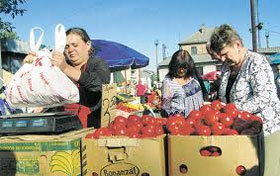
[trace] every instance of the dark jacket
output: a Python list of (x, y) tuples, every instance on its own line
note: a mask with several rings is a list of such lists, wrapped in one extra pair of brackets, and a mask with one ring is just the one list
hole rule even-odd
[(81, 75), (79, 81), (78, 79), (80, 98), (80, 105), (82, 105), (90, 108), (91, 112), (91, 113), (88, 118), (88, 127), (93, 126), (98, 127), (100, 123), (101, 113), (101, 108), (102, 88), (102, 84), (108, 84), (110, 81), (110, 70), (108, 66), (104, 60), (99, 58), (91, 57), (88, 61), (81, 69)]

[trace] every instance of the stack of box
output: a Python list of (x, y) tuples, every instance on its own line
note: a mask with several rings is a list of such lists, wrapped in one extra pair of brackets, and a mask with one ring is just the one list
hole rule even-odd
[(56, 176), (81, 176), (81, 159), (80, 154), (81, 148), (81, 139), (85, 137), (92, 129), (81, 129), (83, 130), (74, 131), (66, 133), (59, 135), (31, 135), (9, 136), (0, 138), (0, 171), (1, 175), (25, 176), (30, 175), (36, 175), (45, 176), (49, 175)]

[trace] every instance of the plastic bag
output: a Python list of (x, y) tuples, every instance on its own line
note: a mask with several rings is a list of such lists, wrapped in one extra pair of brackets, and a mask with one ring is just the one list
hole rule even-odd
[[(52, 65), (51, 60), (52, 54), (48, 49), (39, 50), (44, 35), (44, 31), (40, 27), (36, 27), (31, 29), (30, 36), (30, 45), (31, 51), (37, 52), (37, 58), (33, 60), (32, 64), (27, 63), (22, 66), (16, 73), (13, 77), (7, 89), (7, 102), (13, 107), (18, 107), (16, 108), (25, 107), (51, 107), (58, 106), (66, 104), (75, 103), (79, 102), (79, 91), (76, 85), (57, 67)], [(60, 24), (56, 26), (55, 35), (55, 51), (63, 52), (64, 48), (66, 44), (66, 37), (65, 30), (63, 25)], [(34, 30), (39, 30), (41, 34), (36, 44), (35, 42)]]

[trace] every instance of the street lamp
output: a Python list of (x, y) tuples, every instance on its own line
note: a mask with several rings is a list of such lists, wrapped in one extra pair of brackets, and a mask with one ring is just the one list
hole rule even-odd
[(159, 76), (158, 63), (158, 48), (159, 42), (160, 41), (156, 40), (154, 42), (156, 49), (155, 58), (156, 56), (156, 67), (157, 81), (159, 81)]

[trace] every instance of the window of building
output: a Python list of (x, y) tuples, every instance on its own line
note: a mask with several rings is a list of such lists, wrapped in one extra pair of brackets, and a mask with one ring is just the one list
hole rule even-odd
[(197, 55), (197, 47), (191, 47), (191, 55)]

